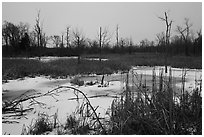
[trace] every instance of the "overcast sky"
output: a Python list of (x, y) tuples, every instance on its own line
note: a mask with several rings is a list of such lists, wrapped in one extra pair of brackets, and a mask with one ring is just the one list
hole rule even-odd
[(6, 20), (15, 24), (19, 24), (19, 22), (25, 22), (29, 23), (32, 29), (35, 23), (35, 19), (37, 15), (37, 11), (40, 10), (41, 12), (41, 19), (43, 23), (43, 28), (47, 35), (61, 35), (62, 32), (65, 32), (65, 28), (69, 25), (73, 28), (78, 28), (82, 30), (86, 37), (91, 39), (95, 39), (100, 26), (108, 28), (110, 33), (112, 33), (112, 39), (116, 40), (115, 39), (115, 35), (116, 25), (119, 24), (119, 37), (132, 37), (133, 41), (137, 43), (143, 39), (155, 40), (157, 34), (165, 30), (165, 22), (161, 21), (158, 16), (164, 17), (164, 13), (166, 10), (169, 14), (169, 18), (173, 20), (172, 33), (177, 34), (175, 30), (177, 25), (184, 26), (184, 18), (186, 17), (190, 19), (190, 23), (193, 24), (192, 28), (195, 32), (201, 29), (202, 25), (202, 3), (183, 3), (185, 2), (180, 3), (176, 2), (172, 3), (161, 3), (157, 2), (151, 3), (147, 2), (143, 3), (136, 2), (130, 3), (91, 3), (69, 3), (40, 3), (42, 2), (34, 3), (8, 3), (2, 2), (2, 21)]

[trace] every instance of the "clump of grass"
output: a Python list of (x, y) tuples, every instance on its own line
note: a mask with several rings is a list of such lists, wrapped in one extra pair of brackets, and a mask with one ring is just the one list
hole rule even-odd
[(80, 86), (83, 86), (84, 85), (84, 81), (82, 79), (81, 81), (79, 77), (73, 77), (75, 78), (71, 79), (70, 83)]
[(48, 131), (52, 131), (53, 129), (53, 125), (49, 118), (49, 116), (45, 114), (40, 114), (39, 113), (38, 118), (33, 124), (31, 122), (30, 128), (29, 126), (28, 133), (26, 134), (35, 135), (39, 135), (44, 133)]
[(67, 129), (70, 128), (68, 129), (72, 129), (76, 127), (77, 127), (77, 126), (79, 122), (77, 121), (75, 116), (69, 115), (71, 116), (68, 116), (66, 120), (65, 127), (63, 128)]
[(71, 134), (76, 134), (74, 135), (79, 134), (85, 134), (83, 135), (88, 134), (90, 134), (90, 129), (91, 131), (90, 126), (92, 125), (85, 123), (87, 124), (80, 124), (83, 123), (84, 121), (83, 122), (79, 119), (82, 119), (80, 118), (75, 117), (77, 116), (69, 115), (67, 118), (64, 129), (65, 129), (65, 131), (70, 133)]

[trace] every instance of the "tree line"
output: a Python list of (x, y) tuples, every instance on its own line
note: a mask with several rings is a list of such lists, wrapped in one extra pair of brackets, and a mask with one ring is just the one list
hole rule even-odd
[[(156, 41), (150, 41), (147, 39), (141, 40), (139, 44), (133, 43), (132, 38), (123, 38), (119, 36), (119, 25), (116, 26), (115, 39), (111, 36), (107, 28), (99, 27), (97, 38), (93, 40), (86, 38), (83, 32), (79, 28), (73, 29), (68, 25), (65, 29), (65, 33), (58, 35), (49, 36), (44, 32), (42, 23), (40, 19), (40, 11), (38, 11), (34, 26), (32, 30), (29, 24), (20, 22), (20, 23), (16, 25), (10, 22), (4, 21), (2, 25), (2, 56), (27, 56), (25, 57), (33, 56), (70, 56), (74, 55), (78, 56), (78, 60), (80, 61), (80, 54), (94, 54), (117, 53), (126, 53), (131, 54), (135, 52), (142, 52), (165, 53), (171, 55), (202, 56), (202, 35), (201, 30), (194, 34), (191, 29), (192, 24), (190, 22), (188, 18), (185, 18), (183, 26), (177, 26), (177, 35), (171, 36), (171, 30), (172, 20), (169, 20), (166, 11), (164, 18), (160, 17), (158, 18), (166, 22), (166, 31), (156, 34)], [(48, 48), (48, 44), (53, 44), (52, 48)], [(116, 42), (113, 45), (111, 42), (111, 40)]]

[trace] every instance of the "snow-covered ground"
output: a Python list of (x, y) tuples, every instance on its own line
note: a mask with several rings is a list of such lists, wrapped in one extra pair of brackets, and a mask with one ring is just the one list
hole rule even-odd
[[(70, 79), (51, 79), (41, 76), (43, 77), (27, 78), (20, 80), (9, 80), (9, 82), (3, 84), (3, 102), (6, 100), (11, 100), (17, 97), (25, 92), (29, 90), (34, 90), (29, 93), (33, 94), (34, 92), (45, 93), (59, 86), (71, 86), (76, 88), (84, 92), (87, 97), (92, 97), (94, 98), (89, 99), (93, 107), (99, 106), (96, 112), (104, 116), (111, 103), (114, 98), (112, 95), (116, 95), (121, 93), (117, 91), (122, 91), (123, 86), (121, 86), (121, 81), (115, 81), (109, 82), (109, 86), (105, 87), (97, 87), (100, 85), (98, 84), (91, 86), (76, 86), (69, 83)], [(57, 113), (60, 123), (66, 122), (66, 117), (73, 112), (74, 112), (78, 104), (76, 100), (69, 100), (72, 98), (76, 98), (76, 95), (74, 94), (74, 90), (70, 89), (66, 89), (59, 93), (58, 96), (43, 96), (35, 99), (37, 101), (46, 104), (45, 106), (34, 105), (34, 110), (30, 112), (24, 117), (17, 117), (20, 119), (12, 119), (15, 117), (11, 117), (5, 120), (10, 121), (16, 121), (19, 123), (2, 123), (2, 134), (6, 133), (7, 134), (21, 134), (22, 129), (23, 125), (28, 126), (31, 124), (32, 119), (36, 119), (38, 117), (38, 113), (42, 112), (47, 114), (51, 116)], [(23, 108), (29, 108), (30, 99), (22, 104)], [(92, 96), (98, 96), (102, 94), (102, 97), (94, 97)], [(9, 115), (7, 114), (3, 114), (3, 117)]]
[[(30, 94), (37, 92), (42, 94), (47, 92), (59, 86), (71, 86), (76, 88), (84, 92), (87, 97), (93, 97), (89, 99), (91, 103), (94, 107), (100, 106), (99, 107), (96, 112), (103, 116), (105, 115), (106, 111), (110, 106), (115, 96), (119, 96), (119, 95), (125, 88), (125, 83), (124, 85), (126, 75), (121, 74), (114, 74), (105, 76), (105, 81), (109, 85), (105, 87), (100, 87), (98, 83), (94, 85), (90, 86), (87, 85), (81, 86), (72, 85), (70, 82), (70, 78), (64, 79), (53, 79), (44, 76), (32, 78), (27, 77), (23, 79), (13, 80), (8, 80), (8, 83), (3, 83), (3, 89), (2, 98), (3, 102), (6, 100), (11, 100), (17, 97), (26, 91), (31, 90)], [(13, 119), (14, 117), (10, 117), (6, 120), (11, 121), (15, 121), (19, 123), (2, 123), (2, 134), (6, 133), (7, 134), (21, 134), (22, 129), (23, 125), (28, 126), (30, 125), (32, 120), (38, 118), (38, 113), (42, 112), (46, 113), (51, 116), (57, 113), (59, 121), (64, 124), (66, 118), (68, 114), (74, 112), (78, 104), (76, 100), (69, 100), (72, 98), (76, 98), (76, 95), (74, 94), (74, 90), (70, 89), (64, 89), (59, 93), (55, 96), (43, 96), (35, 99), (45, 104), (44, 106), (34, 105), (34, 110), (30, 111), (25, 117), (15, 117), (17, 119)], [(195, 78), (197, 80), (201, 79), (202, 71), (203, 70), (189, 69), (186, 72), (186, 89), (191, 88), (196, 88)], [(153, 67), (133, 67), (133, 71), (139, 74), (144, 74), (151, 79), (152, 71)], [(102, 76), (93, 75), (91, 76), (85, 76), (80, 79), (87, 81), (100, 81)], [(172, 76), (181, 79), (182, 73), (182, 69), (172, 68)], [(22, 104), (23, 108), (27, 108), (30, 103), (29, 100)], [(157, 76), (159, 75), (159, 70), (164, 67), (155, 67), (155, 71)], [(181, 86), (181, 82), (178, 81), (174, 84), (178, 87)], [(3, 117), (9, 114), (2, 114)], [(97, 97), (99, 95), (103, 96)]]

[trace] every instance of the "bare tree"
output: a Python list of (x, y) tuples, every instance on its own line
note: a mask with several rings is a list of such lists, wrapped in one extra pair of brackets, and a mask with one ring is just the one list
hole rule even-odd
[(36, 32), (34, 30), (29, 33), (30, 38), (31, 46), (34, 46), (32, 47), (36, 46)]
[(4, 22), (2, 26), (2, 37), (4, 41), (1, 42), (5, 42), (6, 46), (10, 45), (14, 47), (15, 47), (17, 43), (18, 43), (20, 38), (19, 37), (19, 30), (17, 26), (9, 22), (5, 21)]
[(22, 31), (22, 29), (25, 30), (25, 25), (21, 27), (18, 26), (20, 25), (15, 25), (12, 23), (5, 21), (4, 22), (2, 26), (2, 42), (4, 42), (4, 43), (1, 44), (4, 44), (5, 43), (6, 47), (10, 46), (8, 45), (15, 47), (13, 48), (18, 49), (19, 47), (20, 40), (23, 38), (25, 33), (27, 33), (27, 31)]
[(36, 20), (36, 25), (35, 23), (34, 29), (36, 33), (37, 37), (37, 46), (39, 51), (38, 52), (39, 56), (39, 60), (40, 60), (41, 54), (41, 47), (43, 46), (42, 41), (42, 28), (40, 20), (40, 11), (39, 9)]
[[(202, 56), (202, 31), (201, 28), (198, 32), (197, 30), (197, 37), (194, 41), (194, 54), (196, 55), (197, 54), (201, 54)], [(197, 50), (196, 51), (196, 49), (197, 49)]]
[(102, 45), (102, 35), (101, 28), (100, 26), (99, 33), (99, 41), (100, 53), (99, 61), (101, 62), (101, 57)]
[(69, 35), (70, 30), (70, 26), (69, 25), (66, 29), (66, 38), (67, 48), (70, 48), (70, 33)]
[(64, 38), (63, 40), (64, 36), (64, 32), (62, 32), (61, 40), (60, 47), (60, 48), (64, 48)]
[(103, 31), (101, 26), (99, 29), (98, 39), (99, 39), (100, 54), (100, 58), (99, 56), (100, 63), (101, 61), (102, 49), (104, 45), (106, 45), (110, 43), (111, 38), (108, 32), (108, 30), (106, 27)]
[(42, 40), (42, 46), (45, 48), (47, 45), (50, 38), (48, 35), (47, 37), (45, 33), (43, 33)]
[[(106, 27), (103, 31), (101, 26), (99, 29), (98, 39), (99, 41), (100, 54), (99, 58), (100, 64), (101, 66), (101, 61), (102, 51), (102, 47), (105, 45), (109, 44), (110, 40), (110, 36), (109, 35), (108, 30)], [(104, 79), (104, 74), (103, 74), (101, 82), (101, 85), (103, 85)]]
[(141, 46), (139, 47), (146, 47), (150, 46), (150, 41), (146, 38), (142, 40), (141, 40), (139, 45)]
[(37, 15), (35, 27), (35, 31), (37, 35), (37, 46), (40, 47), (42, 43), (41, 44), (42, 34), (42, 28), (40, 22), (40, 10), (39, 10)]
[(126, 43), (126, 42), (124, 38), (121, 38), (119, 44), (122, 51), (124, 47)]
[(29, 33), (29, 29), (30, 27), (28, 23), (19, 22), (21, 23), (18, 25), (20, 38), (21, 40), (22, 38), (23, 37), (25, 33)]
[(185, 20), (185, 26), (184, 30), (181, 26), (177, 26), (177, 30), (181, 35), (181, 36), (185, 43), (185, 55), (188, 56), (189, 56), (188, 49), (188, 43), (190, 31), (190, 26), (191, 28), (192, 24), (189, 24), (189, 19), (187, 18), (183, 19)]
[(119, 26), (117, 24), (116, 29), (116, 45), (118, 48), (119, 44), (118, 46), (119, 40)]
[(7, 48), (9, 44), (9, 32), (7, 28), (7, 22), (4, 21), (4, 22), (2, 26), (2, 45), (4, 45), (4, 42)]
[(165, 36), (164, 32), (160, 32), (162, 33), (159, 33), (156, 35), (159, 47), (160, 46), (165, 44)]
[(60, 44), (61, 40), (60, 41), (60, 36), (56, 35), (52, 36), (51, 37), (51, 38), (56, 47), (57, 49)]
[(109, 33), (107, 28), (105, 28), (102, 32), (102, 47), (105, 45), (109, 44), (111, 39), (111, 37)]
[(168, 16), (166, 12), (165, 13), (165, 17), (164, 18), (160, 17), (158, 18), (161, 19), (163, 21), (165, 21), (166, 25), (165, 41), (165, 73), (167, 73), (167, 48), (169, 45), (170, 36), (171, 32), (170, 34), (171, 28), (171, 26), (173, 21), (172, 20), (170, 21), (168, 20)]
[[(165, 16), (164, 18), (160, 17), (159, 17), (163, 22), (164, 20), (166, 24), (166, 28), (165, 39), (166, 37), (165, 42), (165, 73), (167, 73), (167, 47), (169, 46), (170, 34), (171, 34), (170, 32), (171, 30), (172, 20), (170, 21), (168, 20), (168, 16), (166, 12), (165, 11)], [(170, 122), (169, 126), (170, 130), (170, 134), (174, 133), (173, 132), (173, 102), (172, 104), (173, 100), (173, 94), (172, 90), (169, 90), (169, 94), (168, 92), (169, 96), (169, 124)], [(169, 75), (171, 75), (171, 71), (170, 70)], [(172, 87), (168, 88), (171, 89), (171, 88)]]
[(129, 38), (129, 42), (128, 42), (129, 44), (128, 51), (130, 55), (132, 53), (133, 45), (132, 37)]
[(80, 32), (78, 29), (75, 29), (73, 32), (73, 43), (77, 46), (77, 50), (78, 54), (77, 52), (78, 56), (78, 64), (80, 64), (80, 58), (82, 50), (81, 47), (84, 43), (85, 42), (85, 38), (81, 30)]

